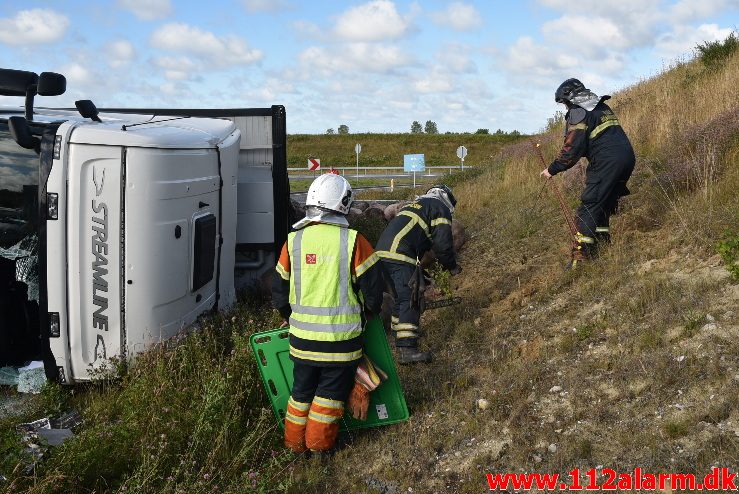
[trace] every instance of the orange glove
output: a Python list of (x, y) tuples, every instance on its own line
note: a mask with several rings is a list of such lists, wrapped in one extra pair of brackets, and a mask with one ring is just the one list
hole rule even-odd
[(355, 419), (363, 421), (367, 419), (367, 415), (369, 407), (369, 391), (362, 383), (356, 382), (348, 398), (347, 405), (352, 415)]

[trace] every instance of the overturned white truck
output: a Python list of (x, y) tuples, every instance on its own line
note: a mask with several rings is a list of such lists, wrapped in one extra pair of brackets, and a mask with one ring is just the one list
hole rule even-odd
[(76, 109), (33, 109), (34, 95), (51, 96), (63, 94), (67, 81), (59, 74), (0, 69), (0, 95), (26, 97), (25, 108), (0, 108), (0, 365), (20, 365), (31, 359), (43, 359), (47, 377), (67, 383), (89, 380), (92, 371), (114, 356), (125, 360), (184, 329), (205, 311), (228, 308), (234, 303), (237, 290), (252, 284), (274, 267), (276, 250), (286, 239), (289, 223), (289, 185), (287, 177), (285, 107), (228, 110), (96, 109), (90, 100), (76, 101)]

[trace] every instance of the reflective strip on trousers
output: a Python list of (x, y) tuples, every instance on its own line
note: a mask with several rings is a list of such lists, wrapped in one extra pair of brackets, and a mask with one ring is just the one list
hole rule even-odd
[(285, 419), (297, 425), (305, 425), (307, 422), (308, 417), (306, 416), (300, 417), (293, 414), (288, 411), (285, 416)]
[(414, 331), (409, 331), (403, 330), (401, 331), (396, 331), (395, 336), (395, 337), (399, 339), (410, 338), (414, 338), (418, 337), (418, 333)]
[(394, 327), (398, 330), (416, 330), (418, 329), (418, 325), (411, 323), (396, 323)]
[(576, 236), (576, 242), (581, 243), (594, 244), (596, 240), (591, 237), (580, 234), (582, 233), (577, 233)]
[(330, 408), (339, 410), (343, 410), (344, 402), (321, 397), (315, 396), (313, 400), (313, 403), (321, 406), (326, 408)]
[(294, 400), (292, 396), (291, 396), (288, 401), (288, 405), (292, 406), (294, 408), (299, 411), (307, 411), (310, 407), (310, 403), (305, 403)]
[(339, 421), (342, 417), (328, 415), (317, 412), (311, 410), (309, 414), (308, 419), (318, 422), (327, 424), (331, 424)]

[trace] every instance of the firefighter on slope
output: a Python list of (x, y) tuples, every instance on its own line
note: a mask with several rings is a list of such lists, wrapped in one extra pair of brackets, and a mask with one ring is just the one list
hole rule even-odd
[(402, 208), (390, 222), (377, 241), (377, 253), (381, 258), (387, 274), (391, 277), (396, 293), (391, 325), (399, 355), (398, 363), (403, 364), (432, 361), (433, 355), (429, 352), (420, 352), (418, 347), (420, 312), (419, 308), (411, 303), (412, 291), (409, 282), (420, 269), (419, 260), (432, 248), (440, 264), (454, 275), (462, 271), (454, 253), (451, 224), (456, 200), (450, 188), (444, 185), (438, 185), (431, 188), (414, 202)]
[(273, 287), (273, 304), (289, 323), (289, 353), (294, 365), (292, 392), (288, 402), (285, 420), (285, 445), (296, 452), (329, 450), (334, 446), (346, 400), (355, 383), (355, 373), (362, 354), (364, 325), (367, 318), (380, 313), (384, 285), (381, 264), (371, 245), (361, 234), (349, 228), (346, 216), (353, 200), (351, 187), (343, 177), (333, 174), (324, 174), (314, 180), (309, 189), (306, 202), (306, 218), (294, 224), (277, 264)]
[(619, 197), (630, 194), (626, 184), (634, 168), (635, 156), (630, 142), (613, 111), (605, 102), (610, 96), (598, 97), (577, 79), (571, 78), (563, 82), (555, 92), (555, 101), (567, 106), (564, 144), (557, 158), (540, 174), (549, 178), (574, 166), (582, 156), (586, 157), (589, 163), (586, 172), (586, 184), (581, 196), (581, 204), (578, 209), (576, 221), (578, 230), (573, 246), (572, 267), (596, 255), (599, 242), (610, 242), (609, 218), (617, 210)]

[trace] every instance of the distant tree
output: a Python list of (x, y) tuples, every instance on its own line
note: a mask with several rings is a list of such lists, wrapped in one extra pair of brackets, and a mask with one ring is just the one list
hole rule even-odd
[(343, 124), (338, 127), (338, 134), (343, 135), (349, 134), (349, 128), (347, 125)]
[(417, 121), (413, 121), (412, 125), (411, 126), (411, 133), (415, 134), (420, 133), (424, 132), (423, 131), (421, 124)]
[(506, 132), (501, 129), (497, 129), (493, 135), (500, 136), (506, 135)]
[(520, 132), (514, 129), (514, 130), (509, 133), (510, 136), (520, 136), (521, 134)]
[(331, 135), (335, 134), (335, 130), (332, 128), (330, 128), (326, 130), (326, 134)]
[(439, 133), (437, 125), (435, 122), (429, 120), (427, 121), (426, 121), (424, 129), (426, 134), (437, 134)]
[(477, 134), (481, 134), (488, 135), (489, 133), (489, 129), (485, 129), (481, 128), (474, 133)]

